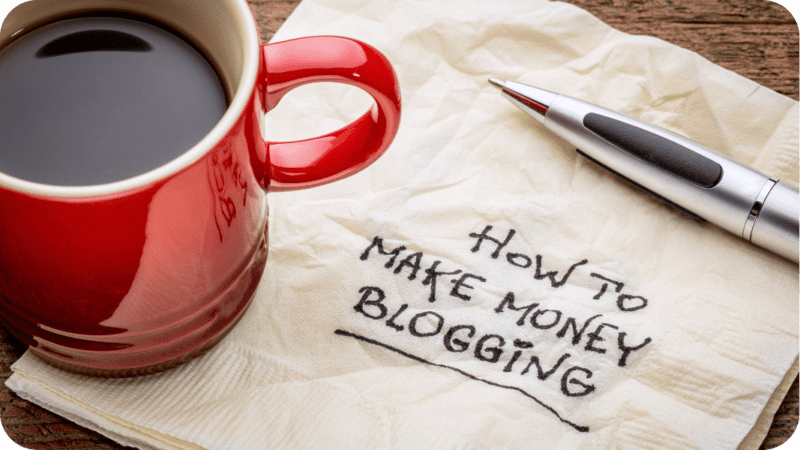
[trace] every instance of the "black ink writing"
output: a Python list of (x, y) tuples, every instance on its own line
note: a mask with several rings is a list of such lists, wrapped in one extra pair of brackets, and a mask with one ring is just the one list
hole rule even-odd
[[(514, 365), (522, 354), (522, 350), (516, 350), (512, 355), (511, 359), (508, 362), (504, 368), (502, 372), (512, 372), (514, 368)], [(533, 344), (529, 342), (515, 339), (514, 346), (520, 349), (525, 349), (532, 348)]]
[[(510, 229), (503, 239), (489, 235), (493, 228), (491, 225), (487, 225), (481, 233), (470, 233), (470, 237), (477, 239), (475, 245), (471, 248), (471, 252), (475, 253), (479, 252), (486, 241), (495, 246), (489, 256), (493, 259), (497, 259), (505, 247), (507, 247), (516, 233), (515, 229)], [(533, 277), (536, 280), (549, 280), (551, 287), (557, 288), (565, 285), (570, 277), (577, 267), (587, 264), (588, 260), (585, 259), (571, 265), (560, 279), (558, 279), (559, 271), (555, 270), (544, 271), (543, 266), (543, 255), (535, 255), (536, 262)], [(521, 253), (511, 252), (506, 252), (506, 261), (513, 266), (524, 269), (531, 267), (534, 260), (529, 256)]]
[[(559, 307), (558, 297), (526, 302), (509, 290), (493, 310), (500, 321), (510, 318), (517, 327), (508, 328), (480, 329), (479, 324), (445, 312), (463, 302), (485, 303), (485, 296), (493, 290), (480, 286), (489, 279), (472, 271), (457, 267), (400, 244), (387, 245), (383, 237), (375, 235), (359, 257), (360, 261), (376, 261), (399, 279), (424, 286), (424, 295), (417, 300), (429, 305), (452, 297), (461, 301), (439, 310), (420, 310), (410, 306), (414, 299), (404, 298), (408, 303), (387, 299), (386, 291), (374, 285), (360, 287), (353, 309), (355, 313), (384, 329), (385, 336), (403, 336), (414, 341), (438, 346), (449, 354), (456, 354), (484, 367), (493, 367), (504, 377), (519, 377), (520, 382), (549, 384), (566, 397), (584, 397), (596, 391), (592, 362), (587, 355), (612, 361), (622, 369), (645, 353), (652, 339), (648, 337), (631, 339), (629, 333), (613, 321), (613, 315), (598, 314), (581, 316), (580, 309)], [(581, 293), (589, 292), (584, 301), (601, 301), (622, 312), (634, 312), (646, 308), (649, 299), (635, 293), (622, 281), (588, 270), (589, 259), (575, 259), (566, 262), (518, 248), (521, 240), (514, 229), (502, 232), (487, 224), (481, 231), (471, 233), (470, 253), (488, 256), (488, 261), (528, 275), (532, 285), (540, 287), (534, 298), (541, 299), (544, 292), (568, 292), (573, 281)], [(375, 344), (427, 364), (451, 369), (472, 377), (459, 369), (430, 362), (369, 338), (338, 330), (344, 335)], [(561, 340), (559, 350), (555, 353), (552, 346), (541, 344)]]
[(436, 281), (438, 276), (445, 275), (456, 275), (461, 273), (461, 270), (449, 271), (437, 271), (438, 266), (442, 262), (437, 260), (433, 262), (431, 266), (424, 271), (428, 275), (422, 282), (423, 285), (430, 285), (430, 294), (427, 300), (431, 303), (435, 302), (436, 298)]
[[(560, 321), (562, 315), (561, 311), (555, 310), (551, 310), (541, 309), (543, 310), (538, 310), (532, 315), (531, 320), (531, 324), (536, 328), (544, 330), (549, 329), (557, 325)], [(545, 319), (541, 319), (541, 317), (545, 317)], [(550, 314), (550, 316), (546, 315)]]
[(622, 367), (626, 366), (628, 356), (632, 351), (636, 351), (641, 349), (651, 342), (651, 338), (647, 337), (642, 343), (636, 346), (629, 346), (625, 345), (625, 337), (628, 333), (622, 332), (618, 336), (618, 346), (623, 353), (618, 362), (618, 366)]
[(606, 341), (601, 335), (601, 331), (606, 327), (616, 329), (620, 329), (618, 327), (612, 324), (606, 323), (601, 323), (595, 330), (587, 335), (588, 339), (584, 350), (591, 351), (603, 354), (607, 352), (605, 348), (599, 348), (594, 345), (596, 341), (597, 342)]
[[(399, 332), (404, 330), (404, 326), (396, 324), (395, 321), (407, 308), (409, 304), (402, 304), (398, 311), (393, 315), (386, 321), (386, 325), (394, 329)], [(355, 309), (360, 312), (362, 310)]]
[(595, 300), (599, 300), (605, 293), (608, 287), (609, 282), (610, 283), (614, 284), (615, 288), (615, 292), (619, 293), (622, 289), (624, 287), (624, 283), (613, 280), (596, 273), (591, 273), (590, 276), (593, 277), (598, 278), (606, 282), (602, 283), (600, 291), (592, 298)]
[(385, 265), (385, 268), (391, 268), (394, 263), (395, 259), (398, 257), (399, 253), (406, 249), (404, 246), (400, 246), (389, 252), (386, 251), (383, 246), (383, 239), (377, 236), (373, 240), (371, 244), (367, 247), (361, 255), (360, 259), (365, 262), (368, 258), (371, 250), (377, 249), (378, 253), (382, 255), (386, 255), (391, 256)]
[[(562, 377), (561, 382), (561, 391), (565, 396), (574, 397), (583, 396), (587, 395), (595, 390), (595, 386), (584, 383), (576, 378), (572, 377), (572, 373), (578, 371), (582, 372), (586, 376), (586, 380), (592, 377), (593, 373), (589, 370), (578, 366), (574, 366), (567, 370)], [(577, 385), (581, 387), (576, 391), (570, 389), (570, 385)]]
[(445, 334), (444, 341), (445, 348), (450, 351), (458, 353), (465, 352), (469, 347), (470, 343), (457, 338), (456, 337), (456, 333), (462, 330), (466, 330), (465, 338), (472, 338), (476, 332), (475, 327), (470, 325), (457, 325), (450, 328), (448, 332)]
[[(617, 298), (616, 306), (622, 311), (630, 312), (640, 310), (647, 306), (648, 300), (641, 296), (637, 296), (626, 294), (621, 294), (621, 292), (624, 287), (624, 283), (610, 279), (599, 274), (595, 273), (591, 273), (590, 276), (603, 280), (600, 291), (592, 298), (595, 300), (599, 300), (606, 293), (609, 282), (615, 286), (614, 291), (620, 295)], [(635, 300), (629, 304), (626, 304), (626, 300)]]
[(407, 266), (411, 268), (410, 273), (407, 280), (414, 280), (420, 267), (422, 256), (422, 252), (417, 252), (409, 255), (402, 260), (397, 266), (394, 271), (394, 274), (398, 274)]
[(548, 278), (552, 287), (556, 288), (564, 285), (576, 267), (589, 263), (586, 259), (571, 265), (561, 280), (557, 280), (558, 271), (551, 271), (541, 274), (542, 260), (542, 255), (536, 255), (536, 268), (534, 278), (538, 280)]
[[(405, 246), (399, 246), (390, 251), (385, 248), (383, 239), (376, 235), (370, 244), (360, 255), (360, 260), (367, 261), (372, 254), (390, 257), (383, 266), (388, 269), (393, 269), (392, 273), (396, 275), (408, 273), (407, 279), (411, 281), (415, 280), (425, 264), (423, 260), (425, 256), (423, 252), (413, 252), (406, 255), (402, 253), (407, 250)], [(433, 303), (437, 298), (437, 282), (442, 275), (462, 275), (452, 280), (453, 286), (449, 293), (450, 296), (466, 301), (470, 301), (471, 297), (467, 292), (476, 287), (469, 283), (486, 282), (486, 278), (472, 273), (467, 273), (460, 269), (450, 270), (438, 270), (443, 261), (435, 260), (423, 272), (427, 275), (421, 282), (423, 286), (430, 286), (428, 302)], [(396, 261), (403, 255), (402, 259), (398, 262)]]
[(564, 337), (569, 329), (573, 330), (572, 331), (572, 345), (575, 345), (581, 341), (584, 332), (591, 322), (602, 315), (595, 315), (586, 320), (580, 330), (578, 330), (577, 325), (577, 319), (570, 317), (566, 319), (563, 328), (555, 335), (560, 338)]
[[(474, 354), (477, 359), (492, 363), (498, 362), (503, 352), (502, 348), (505, 344), (504, 338), (498, 335), (489, 334), (480, 338), (476, 344)], [(494, 339), (496, 342), (488, 342)], [(491, 344), (496, 344), (493, 346), (489, 345)]]
[[(444, 324), (444, 318), (440, 315), (432, 311), (425, 311), (414, 316), (409, 323), (409, 331), (412, 336), (421, 337), (428, 337), (437, 335), (441, 330)], [(435, 325), (431, 328), (431, 319), (427, 319), (423, 322), (428, 324), (428, 330), (420, 331), (418, 324), (419, 320), (428, 317), (433, 317), (435, 321)]]
[[(395, 310), (382, 289), (374, 286), (364, 286), (358, 290), (359, 297), (354, 307), (355, 311), (367, 318), (380, 322), (388, 315), (389, 319), (383, 322), (385, 326), (397, 332), (407, 330), (409, 335), (418, 338), (426, 339), (442, 335), (441, 343), (448, 352), (457, 353), (465, 353), (471, 350), (471, 354), (474, 359), (488, 364), (496, 364), (503, 362), (503, 373), (512, 373), (516, 371), (521, 377), (534, 371), (538, 380), (546, 381), (560, 372), (562, 394), (572, 397), (587, 395), (594, 391), (594, 385), (577, 379), (576, 368), (589, 379), (592, 371), (579, 366), (566, 367), (567, 361), (572, 357), (571, 353), (564, 353), (546, 368), (542, 355), (530, 352), (535, 351), (535, 346), (532, 342), (518, 338), (510, 339), (498, 333), (479, 333), (475, 325), (462, 323), (449, 323), (445, 316), (437, 312), (429, 310), (418, 312), (412, 316), (403, 318), (409, 304), (403, 303)], [(597, 316), (586, 320), (580, 330), (573, 324), (573, 342), (580, 339), (584, 331)], [(512, 308), (514, 298), (507, 295), (501, 305), (509, 310), (520, 310), (524, 308)], [(600, 336), (603, 328), (597, 327), (589, 336), (592, 343), (603, 340)], [(624, 346), (625, 357), (645, 344), (636, 347)], [(511, 355), (507, 356), (509, 346), (507, 342), (512, 342)], [(527, 364), (516, 364), (527, 357)], [(531, 323), (535, 323), (536, 312), (531, 317)], [(616, 328), (608, 323), (601, 327)], [(565, 323), (576, 324), (574, 319)], [(624, 335), (619, 342), (624, 345)], [(538, 312), (554, 310), (538, 310)]]
[[(363, 294), (360, 300), (354, 307), (356, 311), (372, 319), (379, 320), (386, 316), (388, 312), (387, 307), (382, 303), (385, 298), (385, 294), (383, 290), (377, 287), (369, 286), (361, 287), (358, 292)], [(373, 309), (371, 308), (377, 308), (377, 312)], [(364, 307), (369, 307), (369, 311)], [(373, 299), (373, 294), (375, 294)]]
[(484, 240), (488, 240), (497, 244), (497, 246), (490, 256), (494, 259), (498, 258), (501, 250), (510, 242), (515, 233), (515, 229), (511, 229), (502, 243), (499, 239), (489, 236), (488, 233), (494, 228), (488, 224), (480, 234), (470, 233), (470, 237), (479, 239), (471, 250), (474, 253), (479, 251), (480, 247)]
[(474, 286), (470, 285), (466, 283), (470, 278), (482, 282), (486, 282), (486, 279), (480, 276), (469, 273), (464, 273), (461, 277), (454, 281), (453, 279), (454, 285), (450, 293), (450, 295), (461, 299), (465, 301), (470, 301), (471, 297), (461, 292), (460, 289), (474, 289)]
[[(526, 323), (536, 330), (559, 330), (554, 334), (558, 338), (568, 338), (570, 343), (577, 347), (586, 338), (586, 344), (581, 348), (588, 352), (606, 354), (609, 347), (603, 347), (602, 343), (607, 341), (608, 337), (613, 336), (614, 330), (619, 330), (618, 326), (607, 322), (603, 322), (593, 327), (592, 323), (603, 315), (595, 315), (583, 320), (573, 317), (565, 317), (562, 310), (539, 308), (540, 303), (531, 303), (524, 306), (517, 306), (514, 292), (508, 292), (493, 311), (498, 314), (523, 311), (515, 323), (522, 328)], [(643, 349), (652, 339), (647, 337), (640, 345), (625, 345), (626, 332), (617, 332), (617, 344), (616, 349), (619, 353), (617, 363), (618, 367), (624, 367), (631, 353)]]
[(501, 302), (494, 310), (497, 314), (503, 312), (504, 308), (506, 307), (511, 310), (516, 311), (522, 310), (524, 311), (516, 323), (519, 326), (523, 326), (525, 319), (532, 310), (539, 306), (539, 303), (533, 303), (529, 305), (525, 306), (516, 307), (514, 302), (515, 298), (514, 293), (509, 291)]
[(563, 362), (571, 356), (569, 353), (564, 353), (557, 361), (549, 370), (545, 371), (540, 363), (538, 356), (532, 356), (529, 363), (523, 370), (521, 373), (523, 375), (527, 373), (532, 365), (535, 365), (537, 372), (537, 377), (541, 380), (545, 380), (551, 376), (555, 372), (556, 372)]
[[(647, 306), (647, 299), (643, 297), (639, 296), (635, 296), (626, 294), (623, 294), (618, 297), (617, 302), (617, 307), (622, 311), (628, 311), (626, 312), (636, 311), (642, 309)], [(632, 306), (625, 304), (626, 300), (635, 300)]]
[[(563, 272), (549, 267), (545, 269), (545, 257), (539, 253), (532, 257), (517, 251), (506, 251), (505, 259), (508, 264), (516, 268), (525, 269), (533, 268), (533, 279), (538, 280), (548, 280), (551, 288), (560, 288), (566, 285), (575, 271), (589, 263), (588, 259), (583, 259), (570, 265)], [(488, 256), (492, 259), (498, 259), (504, 250), (513, 247), (512, 242), (517, 233), (515, 229), (510, 229), (503, 238), (502, 233), (495, 233), (493, 225), (486, 225), (480, 233), (470, 233), (469, 237), (475, 239), (475, 243), (470, 249), (471, 253), (489, 252)], [(622, 293), (625, 283), (615, 280), (594, 272), (589, 276), (601, 280), (600, 290), (591, 298), (595, 300), (602, 299), (612, 285), (617, 296), (616, 303), (619, 310), (625, 312), (634, 312), (647, 307), (648, 301), (644, 296)]]

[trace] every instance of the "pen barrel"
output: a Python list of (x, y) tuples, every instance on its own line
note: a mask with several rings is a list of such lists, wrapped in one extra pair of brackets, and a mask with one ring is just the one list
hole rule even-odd
[(778, 181), (771, 189), (764, 201), (754, 223), (750, 239), (753, 243), (791, 260), (798, 261), (798, 234), (800, 211), (800, 203), (798, 203), (798, 190)]
[(684, 137), (663, 129), (570, 97), (558, 95), (551, 102), (541, 122), (545, 127), (577, 147), (578, 151), (600, 165), (669, 202), (740, 237), (793, 261), (798, 262), (798, 221), (800, 200), (797, 190), (739, 163)]

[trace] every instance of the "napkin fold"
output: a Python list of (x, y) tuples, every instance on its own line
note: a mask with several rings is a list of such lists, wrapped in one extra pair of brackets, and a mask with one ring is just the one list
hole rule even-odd
[[(602, 105), (677, 132), (796, 186), (798, 181), (798, 103), (658, 39), (623, 34), (572, 5), (541, 0), (495, 3), (459, 0), (304, 0), (275, 36), (274, 41), (319, 34), (343, 35), (369, 42), (387, 55), (399, 75), (404, 107), (399, 134), (387, 153), (367, 170), (337, 183), (308, 190), (270, 195), (270, 251), (266, 271), (250, 308), (237, 327), (208, 354), (167, 372), (129, 379), (102, 379), (68, 373), (45, 364), (28, 351), (14, 366), (7, 385), (20, 395), (128, 446), (166, 449), (371, 448), (756, 449), (765, 436), (771, 417), (798, 371), (798, 267), (659, 202), (592, 164), (507, 102), (486, 81), (489, 76), (526, 83)], [(353, 87), (321, 83), (294, 90), (266, 117), (265, 138), (276, 141), (309, 137), (343, 126), (370, 106), (371, 98)]]

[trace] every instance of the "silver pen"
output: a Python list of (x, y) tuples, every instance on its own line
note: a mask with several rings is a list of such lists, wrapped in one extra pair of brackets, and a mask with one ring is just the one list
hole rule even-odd
[(560, 137), (575, 146), (580, 154), (656, 196), (693, 215), (716, 225), (759, 246), (794, 262), (798, 262), (800, 224), (800, 196), (797, 189), (732, 160), (682, 136), (580, 100), (523, 84), (490, 78), (489, 82), (501, 90), (505, 98)]

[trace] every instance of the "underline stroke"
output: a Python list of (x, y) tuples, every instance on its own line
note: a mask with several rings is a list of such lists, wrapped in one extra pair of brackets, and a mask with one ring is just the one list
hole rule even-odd
[(589, 432), (589, 426), (582, 426), (565, 419), (554, 409), (550, 406), (544, 403), (531, 394), (518, 387), (501, 384), (477, 377), (455, 367), (432, 362), (418, 356), (410, 354), (397, 348), (381, 342), (345, 330), (337, 329), (334, 333), (341, 336), (349, 337), (371, 344), (379, 346), (408, 358), (424, 364), (451, 370), (471, 379), (485, 383), (492, 386), (516, 391), (533, 400), (558, 418), (562, 422), (570, 426), (580, 432)]

